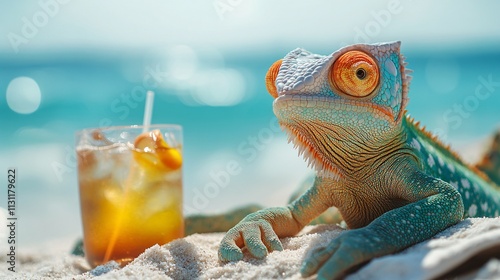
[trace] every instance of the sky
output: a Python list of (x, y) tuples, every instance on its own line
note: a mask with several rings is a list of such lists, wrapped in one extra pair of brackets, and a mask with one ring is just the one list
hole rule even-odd
[(288, 44), (308, 46), (329, 45), (335, 47), (356, 41), (377, 40), (402, 40), (414, 49), (435, 42), (442, 46), (458, 48), (481, 42), (494, 44), (500, 42), (500, 30), (496, 24), (500, 3), (496, 1), (421, 1), (399, 0), (369, 1), (247, 1), (243, 0), (185, 1), (129, 1), (125, 2), (117, 0), (103, 1), (61, 0), (15, 1), (1, 0), (0, 53), (6, 54), (48, 51), (95, 48), (116, 50), (145, 49), (182, 44), (211, 47), (235, 51), (255, 48), (266, 49), (273, 45)]

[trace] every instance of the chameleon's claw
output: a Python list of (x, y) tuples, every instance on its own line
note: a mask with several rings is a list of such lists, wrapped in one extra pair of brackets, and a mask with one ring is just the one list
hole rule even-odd
[(320, 280), (326, 279), (324, 280), (336, 279), (341, 278), (342, 275), (345, 275), (346, 271), (345, 272), (346, 268), (350, 266), (350, 264), (344, 263), (343, 263), (339, 265), (339, 259), (334, 256), (331, 257), (333, 258), (328, 259), (317, 273), (317, 279)]
[(263, 236), (262, 240), (267, 248), (271, 251), (283, 251), (283, 247), (281, 242), (279, 238), (269, 223), (265, 222), (267, 223), (261, 223), (260, 228), (263, 234)]
[(252, 226), (250, 226), (241, 231), (245, 245), (250, 254), (259, 259), (261, 259), (268, 255), (268, 251), (262, 240), (260, 228), (257, 226), (258, 227)]
[(352, 247), (348, 246), (338, 246), (338, 244), (336, 249), (333, 253), (327, 252), (327, 254), (329, 257), (323, 264), (317, 273), (317, 279), (337, 279), (346, 274), (348, 270), (364, 260), (358, 256), (354, 256), (360, 251), (354, 251)]
[(227, 233), (221, 241), (218, 253), (219, 260), (224, 262), (237, 261), (242, 260), (243, 256), (242, 250), (240, 248), (237, 244), (237, 242), (242, 243), (241, 239), (241, 235), (239, 231), (232, 227)]
[(266, 221), (243, 221), (230, 230), (222, 240), (219, 250), (219, 259), (222, 261), (237, 261), (243, 258), (241, 247), (245, 246), (251, 255), (257, 258), (261, 259), (267, 256), (270, 251), (279, 251), (283, 250), (281, 242), (269, 223)]
[(304, 262), (301, 268), (301, 274), (304, 278), (312, 275), (316, 273), (332, 255), (332, 252), (336, 252), (336, 247), (338, 247), (338, 242), (333, 241), (328, 247), (322, 247), (316, 248)]
[(240, 232), (232, 228), (227, 233), (221, 241), (218, 253), (219, 260), (224, 261), (222, 262), (238, 261), (243, 258), (243, 254), (241, 248), (235, 243), (237, 242), (241, 243), (241, 236)]
[(341, 277), (346, 274), (348, 270), (376, 256), (379, 252), (373, 249), (374, 244), (368, 236), (372, 233), (362, 229), (345, 232), (338, 237), (331, 241), (327, 247), (315, 249), (305, 261), (301, 269), (302, 276), (306, 277), (317, 273), (317, 279), (336, 279)]
[(236, 245), (232, 246), (227, 246), (228, 244), (226, 243), (220, 247), (218, 254), (219, 260), (223, 261), (224, 262), (238, 261), (242, 259), (243, 258), (243, 254), (240, 248), (239, 249)]
[(283, 247), (281, 242), (277, 236), (275, 239), (269, 240), (267, 241), (269, 242), (268, 247), (272, 248), (271, 249), (271, 251), (283, 251)]

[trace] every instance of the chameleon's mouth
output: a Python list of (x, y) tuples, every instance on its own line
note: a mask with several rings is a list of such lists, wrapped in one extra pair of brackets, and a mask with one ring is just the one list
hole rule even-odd
[(394, 123), (395, 116), (392, 111), (387, 108), (374, 103), (361, 100), (349, 99), (342, 99), (322, 96), (303, 94), (288, 94), (279, 95), (273, 102), (273, 107), (275, 115), (279, 117), (280, 111), (293, 110), (297, 110), (297, 108), (315, 108), (319, 110), (327, 110), (339, 112), (348, 111), (350, 110), (358, 112), (362, 110), (369, 112), (378, 118), (383, 119), (390, 123)]

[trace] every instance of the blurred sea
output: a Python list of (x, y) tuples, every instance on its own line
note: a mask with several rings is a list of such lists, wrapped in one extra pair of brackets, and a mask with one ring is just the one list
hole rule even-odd
[[(142, 53), (57, 53), (26, 55), (22, 57), (0, 56), (0, 88), (6, 93), (9, 83), (15, 78), (24, 76), (36, 81), (42, 98), (39, 107), (31, 114), (16, 113), (6, 101), (6, 95), (0, 96), (0, 165), (3, 170), (14, 166), (18, 171), (17, 188), (18, 192), (19, 238), (24, 246), (55, 238), (80, 235), (80, 222), (73, 135), (77, 130), (89, 127), (142, 124), (145, 91), (150, 89), (156, 91), (152, 123), (177, 123), (184, 127), (184, 181), (186, 213), (211, 213), (224, 211), (243, 204), (256, 203), (267, 206), (283, 205), (301, 179), (309, 172), (281, 131), (276, 130), (272, 108), (272, 99), (265, 90), (264, 77), (269, 66), (290, 51), (275, 49), (271, 52), (246, 50), (242, 53), (220, 53), (214, 50), (198, 49), (181, 46), (164, 52)], [(448, 53), (429, 50), (413, 50), (406, 53), (404, 44), (402, 50), (414, 72), (410, 92), (409, 113), (457, 149), (464, 152), (469, 144), (479, 143), (500, 126), (500, 51), (496, 49), (477, 51), (473, 49)], [(29, 93), (16, 103), (21, 111), (24, 103), (36, 103), (36, 88), (32, 97)], [(237, 174), (228, 174), (227, 169), (230, 162), (239, 166)], [(319, 49), (310, 51), (328, 55), (332, 50)], [(6, 208), (6, 199), (0, 199), (0, 206)]]

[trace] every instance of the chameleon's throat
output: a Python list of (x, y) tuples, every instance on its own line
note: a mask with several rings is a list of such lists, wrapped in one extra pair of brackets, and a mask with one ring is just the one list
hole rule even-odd
[(363, 177), (370, 175), (364, 171), (374, 169), (387, 160), (384, 155), (391, 155), (402, 149), (404, 136), (402, 129), (395, 128), (388, 133), (392, 134), (391, 141), (379, 142), (374, 134), (358, 131), (350, 131), (338, 126), (321, 124), (314, 121), (310, 121), (303, 120), (299, 122), (292, 123), (288, 122), (280, 122), (280, 124), (288, 134), (289, 142), (292, 142), (309, 165), (318, 172), (318, 176), (330, 178), (336, 180), (351, 176)]
[(340, 169), (334, 165), (320, 153), (315, 148), (313, 143), (310, 139), (300, 132), (300, 130), (293, 126), (281, 124), (283, 128), (287, 133), (288, 137), (288, 143), (292, 142), (294, 144), (294, 148), (298, 149), (299, 156), (303, 156), (307, 163), (308, 167), (312, 167), (317, 173), (319, 177), (324, 177), (336, 180), (340, 179), (343, 175)]

